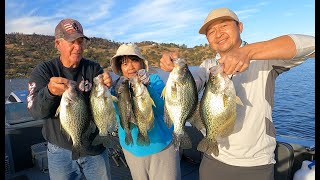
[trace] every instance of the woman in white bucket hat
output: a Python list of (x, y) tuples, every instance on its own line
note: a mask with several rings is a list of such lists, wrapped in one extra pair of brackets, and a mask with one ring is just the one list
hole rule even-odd
[(180, 163), (180, 159), (179, 152), (175, 151), (172, 142), (172, 138), (173, 126), (169, 130), (166, 126), (163, 118), (164, 112), (164, 101), (160, 96), (165, 84), (157, 74), (148, 74), (148, 62), (141, 54), (139, 47), (134, 44), (123, 44), (118, 49), (116, 53), (111, 60), (111, 66), (114, 73), (120, 76), (115, 82), (112, 89), (113, 94), (116, 94), (115, 89), (121, 77), (131, 78), (137, 75), (147, 87), (151, 97), (155, 103), (155, 107), (153, 107), (154, 117), (154, 125), (152, 129), (148, 131), (148, 135), (150, 142), (150, 144), (142, 146), (137, 144), (138, 129), (135, 125), (131, 130), (131, 132), (133, 143), (126, 144), (125, 139), (126, 133), (120, 124), (120, 119), (117, 106), (116, 105), (117, 112), (118, 130), (119, 140), (123, 150), (126, 160), (131, 172), (132, 178), (135, 180), (157, 180), (155, 179), (177, 180), (181, 180)]

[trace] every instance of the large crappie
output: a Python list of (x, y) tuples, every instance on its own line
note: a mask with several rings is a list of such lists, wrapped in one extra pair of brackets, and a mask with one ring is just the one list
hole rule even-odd
[(107, 86), (106, 87), (103, 83), (102, 74), (99, 75), (93, 79), (93, 85), (90, 96), (90, 104), (94, 122), (99, 130), (99, 135), (102, 136), (107, 136), (109, 132), (110, 133), (116, 131), (117, 126), (115, 109), (113, 105), (113, 101), (117, 101), (117, 98), (111, 95), (110, 91)]
[(129, 79), (123, 76), (121, 76), (119, 80), (115, 89), (117, 94), (118, 102), (117, 100), (117, 105), (119, 110), (120, 122), (120, 126), (125, 130), (126, 134), (125, 139), (125, 143), (128, 145), (132, 143), (133, 143), (133, 141), (131, 133), (131, 123), (135, 123), (135, 117), (133, 113), (132, 106), (132, 102), (129, 84)]
[(190, 139), (188, 135), (184, 130), (186, 121), (189, 117), (191, 117), (196, 108), (198, 101), (198, 96), (195, 81), (184, 59), (179, 58), (173, 61), (174, 65), (173, 69), (170, 73), (164, 89), (162, 95), (165, 99), (165, 121), (168, 128), (174, 125), (173, 138), (174, 145), (176, 150), (178, 150), (179, 146), (183, 149), (187, 149), (192, 147)]
[(66, 91), (62, 95), (61, 101), (56, 115), (59, 114), (60, 123), (64, 131), (68, 134), (71, 139), (73, 143), (72, 148), (72, 159), (76, 159), (80, 156), (80, 152), (85, 149), (83, 148), (88, 146), (88, 138), (89, 134), (87, 133), (90, 126), (90, 122), (89, 109), (85, 102), (83, 95), (76, 89), (76, 81), (69, 81), (68, 87)]
[(223, 65), (218, 65), (211, 68), (210, 69), (209, 79), (205, 88), (203, 96), (200, 102), (200, 114), (201, 118), (205, 125), (206, 131), (206, 135), (199, 143), (197, 149), (210, 155), (213, 153), (217, 157), (219, 154), (218, 144), (216, 138), (220, 136), (221, 137), (225, 137), (231, 134), (233, 130), (235, 124), (236, 118), (236, 104), (238, 100), (233, 83), (229, 78), (223, 71)]
[(134, 77), (130, 79), (130, 84), (132, 92), (132, 105), (133, 111), (135, 115), (136, 121), (137, 126), (139, 131), (137, 139), (137, 145), (144, 146), (150, 145), (150, 141), (147, 132), (151, 129), (153, 128), (154, 122), (154, 115), (152, 106), (155, 106), (153, 99), (151, 98), (147, 88), (139, 79), (137, 76)]

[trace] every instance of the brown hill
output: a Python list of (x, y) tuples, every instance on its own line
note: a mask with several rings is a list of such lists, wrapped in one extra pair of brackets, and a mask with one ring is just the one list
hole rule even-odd
[[(41, 62), (49, 60), (60, 55), (54, 46), (54, 36), (41, 35), (35, 34), (29, 35), (18, 33), (12, 33), (10, 34), (5, 34), (5, 79), (20, 78), (28, 78), (34, 67)], [(136, 43), (141, 49), (143, 55), (148, 60), (150, 65), (154, 67), (159, 67), (159, 61), (164, 51), (178, 51), (181, 57), (185, 58), (189, 65), (199, 65), (204, 59), (213, 58), (214, 52), (207, 44), (193, 47), (188, 49), (186, 45), (177, 45), (173, 43), (158, 43), (150, 41), (144, 41), (142, 42)], [(105, 39), (93, 37), (89, 42), (87, 47), (84, 51), (84, 57), (96, 61), (104, 68), (109, 68), (111, 57), (115, 54), (117, 49), (122, 43), (112, 41)]]

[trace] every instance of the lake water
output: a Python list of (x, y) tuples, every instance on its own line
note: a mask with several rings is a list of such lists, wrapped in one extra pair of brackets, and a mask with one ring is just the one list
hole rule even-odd
[[(286, 137), (295, 138), (299, 138), (314, 141), (315, 137), (315, 58), (310, 58), (300, 65), (295, 67), (290, 70), (279, 75), (279, 76), (276, 80), (274, 102), (273, 119), (276, 129), (276, 134)], [(161, 70), (157, 69), (159, 76), (165, 81), (168, 77), (169, 73), (165, 72)], [(191, 66), (190, 68), (191, 72), (197, 67)]]
[[(282, 74), (276, 79), (274, 102), (273, 119), (276, 129), (277, 135), (281, 135), (285, 136), (301, 138), (313, 141), (315, 140), (315, 58), (310, 58), (300, 65)], [(157, 68), (158, 73), (161, 78), (165, 81), (168, 77), (169, 73), (163, 71)], [(10, 84), (8, 79), (8, 85), (6, 79), (6, 91)], [(112, 73), (111, 74), (114, 80), (118, 77)], [(15, 89), (8, 88), (8, 94)], [(22, 79), (24, 84), (26, 84), (25, 79)], [(26, 89), (27, 87), (26, 85), (21, 88)], [(195, 68), (194, 67), (190, 67), (191, 71)], [(17, 85), (15, 82), (15, 88)]]
[(275, 94), (275, 103), (273, 113), (273, 120), (276, 127), (277, 134), (286, 136), (295, 137), (314, 140), (315, 138), (315, 58), (310, 58), (300, 65), (282, 74), (278, 77), (276, 81)]

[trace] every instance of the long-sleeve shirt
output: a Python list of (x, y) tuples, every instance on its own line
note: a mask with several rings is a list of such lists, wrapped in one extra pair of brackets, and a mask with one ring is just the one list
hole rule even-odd
[[(161, 151), (167, 147), (171, 143), (172, 139), (173, 125), (170, 129), (166, 127), (163, 117), (164, 113), (164, 100), (160, 97), (162, 91), (164, 87), (164, 83), (159, 76), (155, 74), (150, 74), (150, 82), (147, 88), (148, 88), (149, 93), (155, 104), (153, 107), (154, 119), (154, 125), (152, 129), (147, 132), (150, 141), (150, 145), (146, 146), (141, 146), (137, 145), (138, 129), (135, 125), (131, 130), (133, 140), (133, 144), (126, 145), (125, 140), (126, 135), (125, 130), (121, 127), (120, 122), (119, 111), (116, 105), (116, 110), (117, 114), (116, 116), (118, 124), (118, 132), (120, 144), (123, 148), (131, 153), (136, 156), (147, 156)], [(111, 91), (114, 93), (114, 90)]]
[[(274, 101), (274, 94), (275, 80), (278, 75), (304, 62), (310, 54), (315, 53), (315, 40), (313, 36), (297, 35), (290, 35), (295, 44), (297, 52), (294, 58), (290, 60), (251, 60), (248, 69), (240, 74), (235, 74), (232, 78), (237, 95), (245, 106), (237, 105), (237, 117), (233, 132), (230, 136), (223, 138), (217, 137), (219, 152), (219, 156), (211, 155), (216, 159), (227, 164), (237, 166), (256, 166), (275, 163), (274, 152), (276, 145), (276, 133), (272, 118), (272, 112)], [(201, 64), (199, 70), (194, 75), (198, 90), (201, 91), (204, 89), (209, 76), (209, 68), (213, 66), (217, 65), (217, 61), (220, 57), (218, 53), (215, 59), (206, 60)], [(202, 130), (204, 136), (206, 132)]]
[[(55, 59), (48, 61), (40, 63), (32, 72), (28, 84), (29, 94), (27, 98), (28, 108), (30, 113), (34, 119), (46, 119), (43, 125), (42, 132), (44, 138), (50, 143), (66, 149), (71, 150), (72, 148), (72, 142), (71, 138), (62, 131), (60, 122), (59, 117), (55, 117), (56, 110), (60, 104), (61, 96), (56, 96), (49, 93), (48, 86), (51, 77), (63, 77), (77, 82), (77, 89), (84, 95), (85, 101), (89, 107), (89, 96), (92, 88), (93, 78), (99, 74), (103, 73), (103, 70), (99, 64), (95, 62), (82, 58), (78, 67), (76, 68), (68, 68), (64, 67), (59, 58), (55, 58)], [(100, 153), (105, 150), (102, 144), (90, 150), (90, 155), (96, 155)], [(91, 137), (92, 139), (97, 134), (97, 130)], [(80, 156), (88, 155), (85, 153)]]

